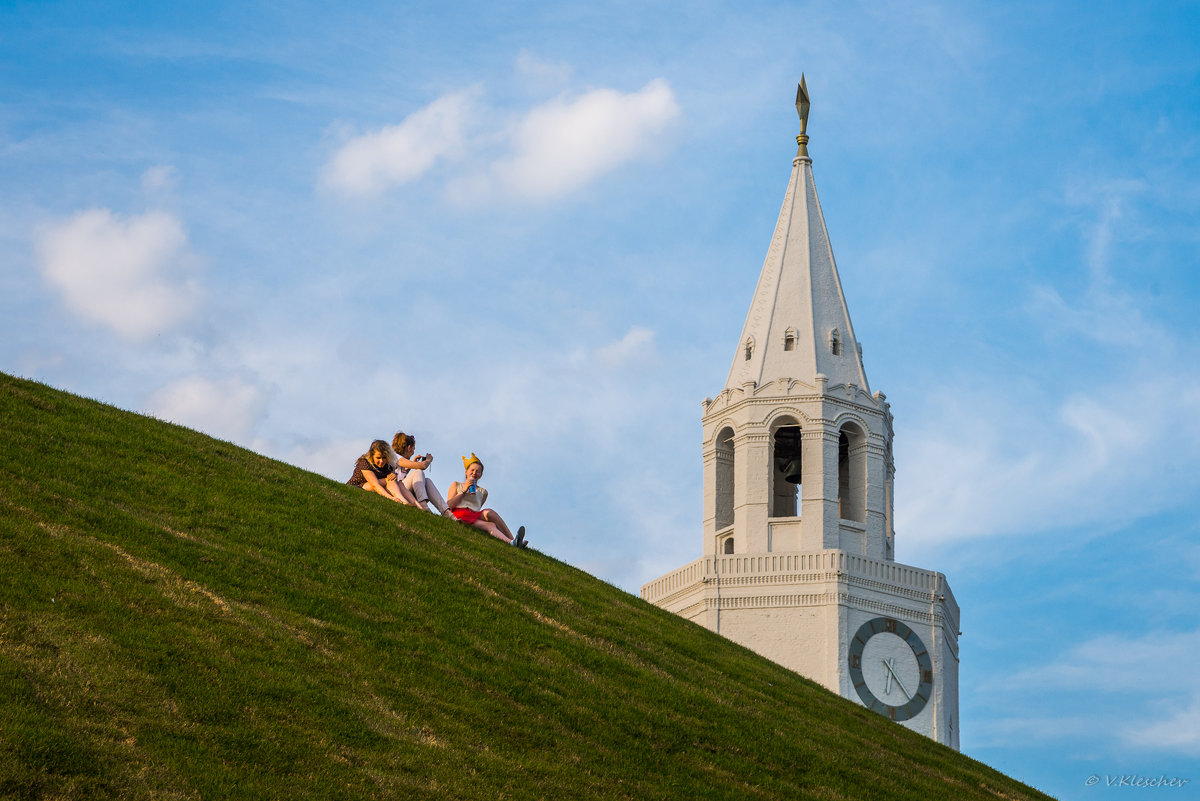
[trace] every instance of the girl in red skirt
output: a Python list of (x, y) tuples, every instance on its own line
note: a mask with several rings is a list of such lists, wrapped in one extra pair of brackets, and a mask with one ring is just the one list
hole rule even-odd
[(469, 458), (462, 456), (465, 470), (465, 480), (461, 482), (453, 482), (449, 485), (446, 503), (454, 517), (463, 523), (483, 530), (500, 540), (523, 548), (527, 545), (524, 526), (519, 527), (515, 538), (504, 521), (495, 510), (482, 507), (488, 496), (487, 490), (477, 485), (484, 468), (481, 462), (473, 452)]

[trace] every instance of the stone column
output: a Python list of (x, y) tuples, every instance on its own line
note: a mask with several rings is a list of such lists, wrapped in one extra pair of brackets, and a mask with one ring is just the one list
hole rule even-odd
[(716, 494), (717, 496), (716, 483), (717, 461), (716, 460), (715, 434), (702, 445), (702, 480), (703, 484), (702, 511), (702, 554), (711, 555), (715, 548)]
[(885, 456), (883, 448), (877, 443), (878, 437), (869, 434), (869, 441), (864, 446), (866, 481), (865, 495), (866, 555), (872, 558), (881, 559), (885, 558), (886, 548), (886, 525), (887, 521), (885, 485)]
[(758, 425), (754, 431), (735, 436), (735, 475), (734, 502), (735, 536), (738, 540), (736, 547), (737, 552), (767, 552), (768, 485), (770, 457), (769, 434)]

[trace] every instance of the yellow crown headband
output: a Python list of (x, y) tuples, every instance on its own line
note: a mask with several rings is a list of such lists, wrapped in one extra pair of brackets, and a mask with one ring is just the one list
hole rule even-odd
[(481, 460), (472, 452), (469, 458), (465, 456), (461, 457), (464, 464), (464, 470), (468, 469), (473, 464), (478, 464), (483, 467)]

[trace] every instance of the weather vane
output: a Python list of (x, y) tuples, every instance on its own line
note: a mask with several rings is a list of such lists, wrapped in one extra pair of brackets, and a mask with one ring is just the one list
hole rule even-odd
[(801, 123), (801, 133), (796, 137), (799, 148), (797, 156), (808, 158), (807, 144), (809, 140), (806, 132), (810, 107), (810, 101), (803, 72), (802, 77), (798, 87), (796, 99), (796, 107)]

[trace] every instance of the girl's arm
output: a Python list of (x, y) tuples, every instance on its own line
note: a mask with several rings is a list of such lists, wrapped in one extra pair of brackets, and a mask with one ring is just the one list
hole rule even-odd
[(409, 469), (427, 469), (432, 461), (432, 457), (427, 454), (425, 461), (415, 461), (407, 459), (403, 457), (397, 457), (397, 466)]
[(367, 469), (363, 469), (362, 474), (366, 483), (367, 488), (388, 499), (403, 503), (402, 499), (395, 497), (386, 489), (380, 484), (378, 479), (373, 472)]
[(459, 500), (465, 493), (465, 488), (469, 486), (456, 481), (451, 483), (448, 488), (448, 497), (446, 501), (447, 508), (456, 508)]

